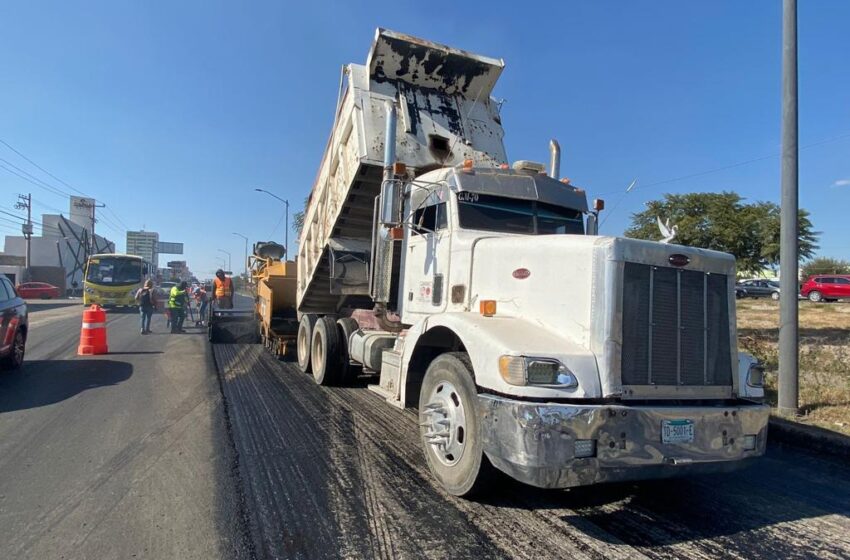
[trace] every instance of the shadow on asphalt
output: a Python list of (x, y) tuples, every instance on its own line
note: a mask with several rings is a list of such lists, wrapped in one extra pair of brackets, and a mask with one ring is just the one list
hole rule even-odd
[(130, 363), (103, 359), (73, 359), (69, 360), (40, 360), (26, 361), (20, 370), (0, 372), (0, 413), (41, 407), (63, 401), (87, 390), (99, 387), (115, 385), (128, 379), (133, 374), (133, 367)]
[(27, 300), (27, 305), (29, 313), (33, 313), (73, 306), (78, 306), (83, 309), (80, 301), (57, 301), (55, 302), (47, 300)]
[[(613, 544), (622, 543), (638, 547), (654, 547), (734, 536), (743, 532), (760, 530), (781, 523), (792, 522), (831, 514), (843, 516), (850, 516), (850, 485), (835, 485), (835, 481), (817, 480), (816, 468), (809, 469), (805, 463), (819, 461), (798, 450), (770, 449), (767, 456), (752, 466), (737, 472), (638, 482), (614, 483), (556, 491), (533, 488), (503, 477), (499, 481), (500, 492), (481, 499), (481, 503), (499, 507), (520, 507), (531, 510), (572, 510), (572, 514), (559, 516), (561, 520), (582, 530), (594, 527), (604, 529), (593, 533), (595, 537)], [(769, 501), (764, 498), (764, 485), (774, 488)], [(793, 500), (793, 507), (786, 506)]]
[(110, 355), (138, 355), (159, 354), (163, 354), (163, 351), (121, 351), (117, 352), (111, 351), (107, 353)]

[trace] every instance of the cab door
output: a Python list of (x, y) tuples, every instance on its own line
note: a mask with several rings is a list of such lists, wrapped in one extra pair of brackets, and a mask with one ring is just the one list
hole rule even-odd
[(403, 321), (409, 323), (416, 319), (409, 315), (426, 315), (442, 311), (446, 308), (447, 302), (446, 288), (449, 276), (450, 254), (450, 237), (447, 202), (444, 197), (430, 197), (427, 202), (411, 212), (411, 224), (405, 231), (406, 239), (404, 259), (404, 280), (402, 296)]

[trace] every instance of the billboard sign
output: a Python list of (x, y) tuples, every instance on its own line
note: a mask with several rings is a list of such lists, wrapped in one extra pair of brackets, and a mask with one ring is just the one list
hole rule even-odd
[(160, 254), (183, 254), (183, 243), (168, 242), (160, 241), (157, 244), (157, 252)]

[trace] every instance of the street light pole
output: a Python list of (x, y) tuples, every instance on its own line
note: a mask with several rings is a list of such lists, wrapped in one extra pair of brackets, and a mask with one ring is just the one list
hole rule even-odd
[(234, 232), (232, 234), (243, 238), (245, 242), (245, 251), (244, 256), (245, 254), (244, 264), (245, 276), (246, 282), (248, 279), (248, 263), (247, 259), (248, 245), (248, 237), (242, 234)]
[(231, 274), (232, 276), (232, 266), (231, 253), (222, 249), (219, 248), (218, 251), (225, 253), (228, 257), (228, 270)]
[(289, 204), (288, 200), (282, 198), (264, 189), (256, 188), (254, 190), (258, 192), (263, 192), (284, 203), (286, 208), (285, 223), (285, 250), (286, 248), (285, 257), (289, 261), (289, 246), (288, 242), (289, 230)]

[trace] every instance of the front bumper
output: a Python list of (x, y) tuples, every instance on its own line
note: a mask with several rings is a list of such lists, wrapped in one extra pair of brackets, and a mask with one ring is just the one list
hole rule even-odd
[[(729, 471), (743, 466), (765, 453), (769, 406), (753, 403), (741, 403), (729, 406), (682, 406), (576, 405), (525, 402), (484, 394), (477, 397), (485, 452), (493, 465), (517, 480), (541, 488), (565, 488), (605, 482), (659, 478), (688, 474)], [(661, 437), (662, 420), (691, 419), (694, 423), (694, 441), (689, 443), (663, 444)], [(596, 440), (595, 457), (579, 458), (574, 457), (574, 440)], [(744, 435), (756, 435), (754, 450), (744, 450)]]

